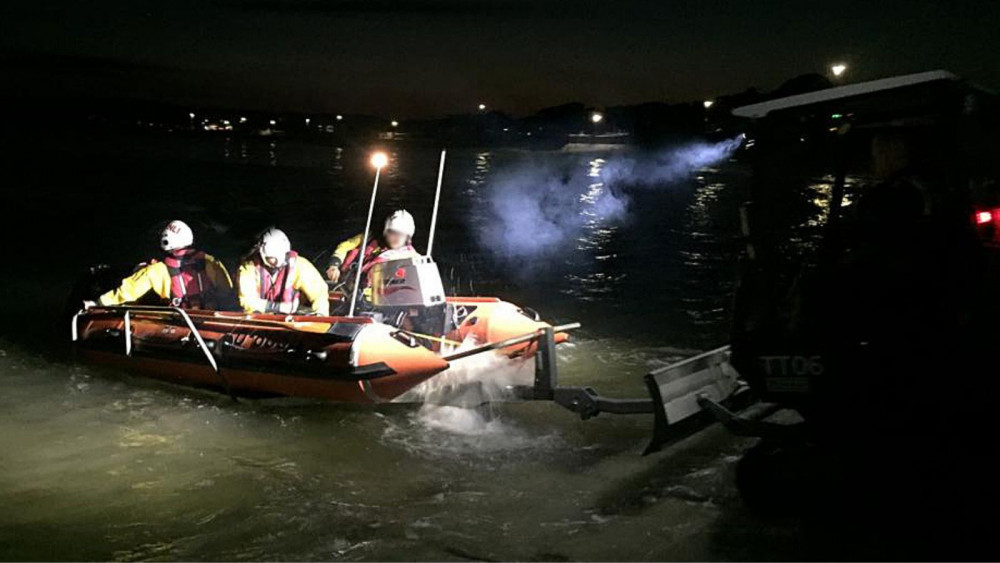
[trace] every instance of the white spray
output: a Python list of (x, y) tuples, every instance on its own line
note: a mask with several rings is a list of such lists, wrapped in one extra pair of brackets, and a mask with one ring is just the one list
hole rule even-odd
[[(510, 385), (531, 385), (534, 375), (534, 362), (529, 359), (511, 359), (499, 353), (492, 352), (475, 355), (453, 362), (450, 368), (402, 395), (397, 401), (423, 403), (417, 417), (421, 423), (430, 428), (466, 435), (500, 434), (505, 431), (494, 404), (510, 398)], [(478, 343), (471, 337), (454, 349), (446, 351), (446, 355), (476, 347)]]

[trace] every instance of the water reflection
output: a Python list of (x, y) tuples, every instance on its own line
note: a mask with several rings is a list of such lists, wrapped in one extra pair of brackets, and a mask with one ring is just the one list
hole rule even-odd
[(333, 154), (333, 158), (332, 171), (338, 173), (343, 171), (343, 148), (338, 146), (334, 149)]
[(699, 172), (695, 179), (696, 188), (685, 214), (684, 234), (688, 242), (680, 252), (680, 279), (683, 287), (680, 291), (682, 296), (678, 300), (684, 313), (693, 325), (700, 326), (711, 325), (720, 321), (725, 309), (718, 299), (718, 295), (705, 292), (701, 286), (713, 283), (711, 272), (715, 264), (726, 255), (720, 256), (720, 248), (717, 242), (715, 219), (720, 196), (726, 188), (726, 184), (719, 182), (711, 182), (708, 178), (718, 173), (716, 169), (704, 169)]
[(471, 204), (468, 209), (472, 224), (476, 224), (485, 220), (486, 207), (481, 204), (482, 190), (487, 183), (492, 170), (493, 153), (487, 151), (473, 153), (472, 160), (473, 166), (468, 178), (464, 182), (465, 188), (464, 192)]
[(620, 282), (626, 278), (627, 274), (621, 271), (614, 271), (614, 265), (608, 262), (616, 258), (618, 254), (608, 251), (619, 230), (619, 226), (603, 216), (599, 208), (603, 198), (608, 197), (606, 184), (601, 177), (607, 160), (599, 157), (586, 162), (587, 170), (586, 177), (592, 180), (578, 198), (580, 204), (579, 215), (583, 219), (581, 235), (576, 241), (575, 249), (582, 254), (572, 261), (576, 269), (581, 271), (566, 274), (565, 279), (567, 283), (563, 293), (585, 301), (593, 301), (618, 291)]
[[(813, 228), (820, 227), (825, 224), (829, 216), (830, 206), (835, 177), (832, 173), (819, 178), (805, 188), (805, 196), (814, 208), (812, 214), (799, 226)], [(848, 207), (854, 203), (856, 191), (862, 181), (860, 177), (849, 175), (845, 176), (844, 192), (841, 207)]]
[(492, 154), (488, 151), (478, 152), (474, 157), (475, 165), (473, 175), (470, 181), (470, 184), (475, 185), (479, 185), (483, 184), (491, 168)]
[(473, 164), (472, 171), (465, 183), (465, 194), (471, 197), (475, 197), (486, 183), (490, 173), (491, 169), (493, 155), (488, 151), (474, 153), (472, 160)]
[(441, 199), (441, 215), (460, 218), (461, 230), (453, 231), (450, 239), (446, 231), (439, 231), (435, 245), (435, 257), (441, 269), (446, 291), (456, 295), (476, 295), (498, 285), (498, 276), (492, 273), (488, 257), (481, 253), (472, 232), (475, 227), (489, 220), (488, 207), (484, 202), (484, 189), (493, 173), (496, 153), (481, 150), (472, 152), (458, 151), (449, 152), (445, 168)]

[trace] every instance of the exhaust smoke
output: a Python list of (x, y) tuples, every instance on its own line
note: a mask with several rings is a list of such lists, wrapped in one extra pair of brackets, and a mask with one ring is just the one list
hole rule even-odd
[(589, 166), (576, 160), (569, 166), (556, 164), (547, 159), (544, 163), (530, 162), (495, 176), (488, 181), (487, 202), (492, 220), (483, 222), (478, 231), (479, 241), (499, 258), (510, 260), (541, 257), (562, 251), (579, 238), (584, 228), (597, 222), (613, 222), (625, 219), (629, 211), (630, 199), (620, 190), (622, 186), (651, 188), (684, 180), (699, 169), (719, 163), (729, 157), (744, 141), (742, 134), (730, 139), (715, 143), (694, 143), (641, 157), (617, 156), (589, 161)]

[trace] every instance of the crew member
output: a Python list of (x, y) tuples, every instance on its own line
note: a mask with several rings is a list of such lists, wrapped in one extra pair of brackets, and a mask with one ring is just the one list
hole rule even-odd
[(226, 268), (212, 256), (193, 248), (194, 237), (191, 229), (184, 221), (174, 220), (167, 224), (160, 235), (160, 247), (167, 254), (160, 260), (152, 260), (124, 279), (119, 287), (102, 295), (95, 301), (84, 301), (84, 307), (119, 305), (137, 301), (151, 291), (174, 307), (197, 309), (219, 309), (229, 308), (232, 301), (232, 282)]
[[(412, 215), (405, 210), (397, 210), (387, 217), (381, 237), (373, 237), (366, 245), (362, 269), (362, 287), (366, 288), (370, 286), (369, 271), (375, 264), (396, 259), (420, 256), (411, 243), (415, 230), (415, 224)], [(364, 234), (359, 234), (337, 245), (326, 273), (329, 280), (336, 282), (347, 276), (357, 263)]]
[(300, 298), (304, 297), (308, 304), (305, 308), (307, 313), (325, 316), (329, 314), (329, 301), (327, 285), (319, 271), (308, 260), (291, 250), (290, 241), (284, 232), (275, 227), (264, 232), (253, 252), (240, 267), (237, 273), (240, 305), (247, 312), (292, 314), (300, 309)]

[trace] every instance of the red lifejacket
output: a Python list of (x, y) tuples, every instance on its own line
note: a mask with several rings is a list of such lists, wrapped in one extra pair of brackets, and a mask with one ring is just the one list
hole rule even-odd
[(297, 262), (297, 255), (296, 251), (289, 251), (285, 264), (272, 273), (270, 269), (264, 266), (259, 257), (255, 259), (260, 280), (259, 285), (260, 297), (268, 302), (269, 309), (274, 304), (291, 303), (293, 310), (298, 308), (300, 292), (293, 288), (290, 280), (294, 278)]
[[(387, 260), (381, 256), (390, 249), (381, 245), (378, 238), (373, 238), (368, 244), (365, 249), (364, 262), (362, 268), (363, 281), (363, 286), (366, 287), (370, 284), (369, 276), (369, 272), (373, 266)], [(355, 248), (347, 254), (341, 267), (342, 273), (346, 273), (357, 259), (360, 252), (360, 248)], [(415, 252), (414, 247), (409, 243), (401, 248)]]
[(185, 249), (166, 256), (163, 261), (167, 268), (170, 276), (171, 305), (176, 307), (189, 308), (207, 308), (208, 294), (213, 287), (212, 279), (205, 274), (206, 264), (206, 256), (204, 252), (191, 249)]

